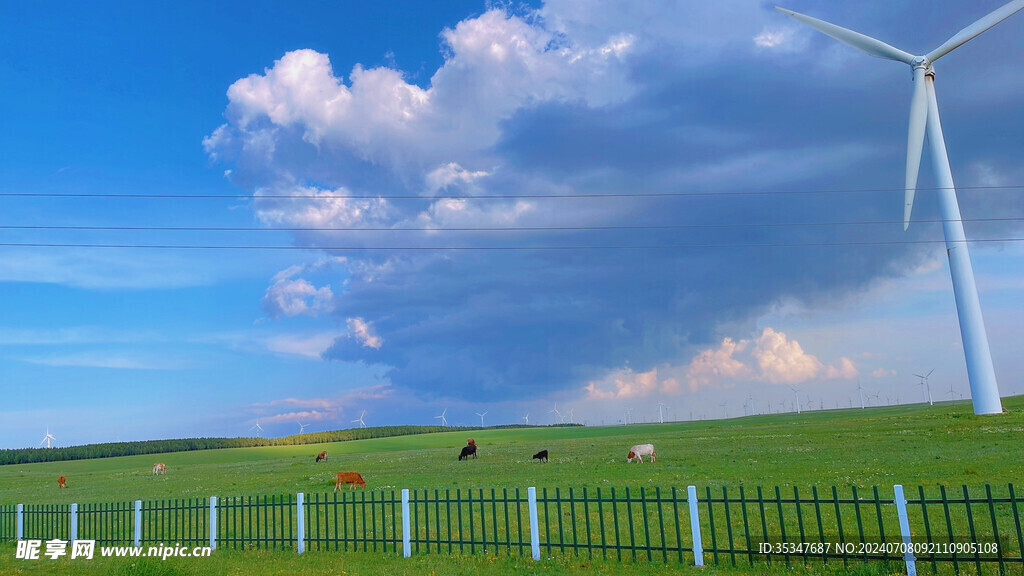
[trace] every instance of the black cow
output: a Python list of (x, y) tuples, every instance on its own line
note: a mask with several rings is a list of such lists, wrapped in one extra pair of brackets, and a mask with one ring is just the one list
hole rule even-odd
[(473, 445), (468, 445), (462, 448), (461, 452), (458, 458), (459, 461), (466, 459), (471, 455), (475, 458), (477, 457), (477, 448), (475, 444)]
[(548, 462), (548, 451), (545, 449), (532, 456), (534, 457), (531, 458), (540, 460), (542, 462)]

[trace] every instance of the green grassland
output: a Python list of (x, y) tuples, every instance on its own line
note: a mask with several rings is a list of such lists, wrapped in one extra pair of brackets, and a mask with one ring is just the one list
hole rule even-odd
[[(968, 402), (766, 415), (715, 421), (594, 427), (481, 430), (471, 432), (480, 448), (480, 459), (460, 462), (456, 458), (468, 435), (462, 431), (315, 445), (243, 448), (46, 463), (0, 466), (0, 504), (33, 503), (107, 502), (120, 500), (259, 495), (331, 491), (335, 471), (359, 471), (367, 481), (367, 489), (417, 489), (618, 487), (753, 486), (878, 486), (889, 489), (898, 482), (907, 486), (1003, 484), (1021, 479), (1021, 444), (1024, 438), (1024, 396), (1005, 399), (1006, 414), (975, 417)], [(659, 458), (654, 465), (625, 464), (627, 448), (639, 442), (654, 442)], [(532, 453), (548, 448), (551, 460), (547, 465), (531, 460)], [(168, 464), (167, 476), (153, 476), (150, 469), (156, 460)], [(329, 462), (316, 464), (313, 457), (321, 448), (330, 452)], [(55, 479), (62, 474), (68, 478), (67, 490), (60, 490)]]
[[(747, 486), (820, 487), (878, 486), (882, 494), (891, 494), (894, 483), (915, 491), (918, 485), (980, 488), (1021, 481), (1021, 445), (1024, 438), (1024, 397), (1004, 398), (1005, 414), (980, 417), (964, 402), (767, 415), (717, 421), (594, 427), (473, 430), (472, 434), (480, 448), (480, 459), (460, 462), (456, 458), (468, 435), (461, 431), (314, 445), (227, 449), (76, 461), (0, 466), (0, 504), (93, 502), (329, 492), (336, 470), (358, 471), (366, 478), (368, 490), (513, 488), (646, 488)], [(60, 565), (61, 573), (88, 574), (431, 574), (653, 574), (665, 572), (664, 564), (601, 562), (557, 555), (537, 563), (521, 558), (436, 555), (428, 558), (405, 559), (368, 553), (308, 552), (300, 561), (292, 551), (219, 551), (213, 559), (143, 562), (131, 567), (123, 559)], [(15, 562), (12, 545), (0, 547), (0, 574), (42, 574), (60, 564)], [(628, 465), (624, 459), (631, 444), (650, 441), (657, 446), (658, 462)], [(901, 568), (875, 564), (856, 568), (864, 574), (893, 574)], [(765, 573), (819, 573), (830, 568), (822, 567), (756, 570)], [(743, 574), (752, 569), (708, 568), (700, 574)], [(532, 453), (548, 448), (551, 462), (544, 464), (531, 460)], [(167, 463), (167, 476), (152, 476), (151, 467), (156, 460)], [(330, 452), (328, 463), (313, 462), (321, 448)], [(60, 491), (55, 478), (66, 475), (69, 488)], [(692, 573), (694, 568), (672, 564), (676, 573)]]

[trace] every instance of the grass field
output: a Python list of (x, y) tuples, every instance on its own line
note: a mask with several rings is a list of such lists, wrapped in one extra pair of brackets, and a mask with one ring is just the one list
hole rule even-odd
[[(773, 486), (879, 486), (882, 493), (891, 493), (893, 484), (915, 486), (1003, 485), (1021, 480), (1020, 447), (1024, 438), (1024, 397), (1004, 398), (1005, 415), (975, 417), (968, 402), (766, 415), (719, 421), (592, 427), (473, 431), (481, 458), (466, 462), (455, 461), (466, 433), (441, 433), (321, 445), (232, 449), (0, 467), (0, 503), (77, 503), (331, 491), (336, 470), (360, 471), (368, 483), (367, 489), (566, 488), (598, 487)], [(521, 559), (436, 556), (413, 561), (367, 554), (350, 554), (340, 563), (336, 554), (314, 552), (293, 568), (294, 553), (268, 553), (267, 571), (256, 570), (245, 553), (219, 551), (212, 564), (196, 561), (195, 573), (185, 560), (170, 560), (139, 572), (93, 571), (71, 564), (67, 573), (224, 574), (305, 573), (298, 567), (315, 564), (324, 569), (313, 573), (455, 574), (459, 573), (632, 574), (659, 573), (659, 565), (596, 564), (558, 557), (535, 564)], [(627, 465), (624, 459), (630, 444), (653, 441), (660, 457), (655, 464)], [(13, 561), (13, 549), (0, 555), (0, 573), (34, 573), (31, 563)], [(543, 447), (551, 451), (548, 465), (531, 461), (530, 456)], [(166, 462), (169, 474), (155, 478), (150, 472), (153, 461)], [(330, 451), (331, 461), (316, 465), (313, 458), (320, 448)], [(68, 488), (60, 491), (55, 480), (60, 474), (68, 477)], [(864, 573), (886, 573), (887, 567), (874, 565)], [(715, 568), (700, 573), (741, 573)], [(673, 570), (692, 570), (675, 564)]]

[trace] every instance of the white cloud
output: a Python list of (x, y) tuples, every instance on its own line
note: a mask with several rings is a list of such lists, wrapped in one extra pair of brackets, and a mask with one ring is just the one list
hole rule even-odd
[(334, 295), (330, 286), (317, 287), (305, 279), (294, 277), (305, 272), (329, 267), (331, 262), (336, 262), (338, 259), (328, 259), (312, 265), (295, 265), (279, 272), (273, 277), (274, 283), (268, 287), (263, 298), (263, 309), (270, 318), (292, 317), (302, 315), (313, 317), (332, 312), (334, 305)]
[(371, 324), (367, 323), (364, 319), (360, 317), (348, 318), (346, 322), (349, 330), (349, 337), (356, 339), (362, 346), (375, 349), (380, 349), (384, 342), (382, 338), (373, 333)]
[(707, 349), (700, 352), (692, 359), (686, 370), (686, 380), (690, 391), (696, 391), (702, 387), (713, 386), (720, 386), (724, 382), (749, 377), (752, 369), (741, 361), (734, 358), (735, 354), (744, 350), (748, 343), (747, 339), (736, 342), (727, 336), (717, 349)]
[[(389, 207), (387, 201), (381, 198), (357, 199), (350, 198), (351, 192), (344, 188), (325, 190), (312, 187), (295, 186), (276, 189), (272, 191), (264, 189), (257, 190), (255, 196), (256, 213), (259, 219), (267, 225), (279, 227), (305, 227), (310, 228), (353, 227), (363, 223), (370, 223), (386, 220)], [(281, 196), (293, 196), (298, 198), (281, 198)]]
[(667, 378), (659, 381), (658, 367), (645, 372), (637, 373), (628, 368), (624, 368), (611, 374), (601, 382), (591, 381), (584, 388), (588, 399), (596, 400), (619, 399), (626, 399), (646, 397), (658, 392), (669, 394), (678, 393), (679, 383), (675, 378)]

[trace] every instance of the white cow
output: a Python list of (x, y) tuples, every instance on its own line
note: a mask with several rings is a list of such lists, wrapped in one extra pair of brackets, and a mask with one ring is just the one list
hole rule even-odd
[(161, 463), (155, 463), (153, 466), (153, 474), (155, 475), (162, 474), (166, 474), (166, 468), (165, 464)]
[(635, 457), (641, 464), (643, 461), (642, 457), (645, 455), (649, 456), (651, 462), (655, 462), (656, 458), (655, 449), (653, 444), (641, 444), (639, 445), (634, 445), (630, 450), (627, 456), (627, 462), (631, 462)]

